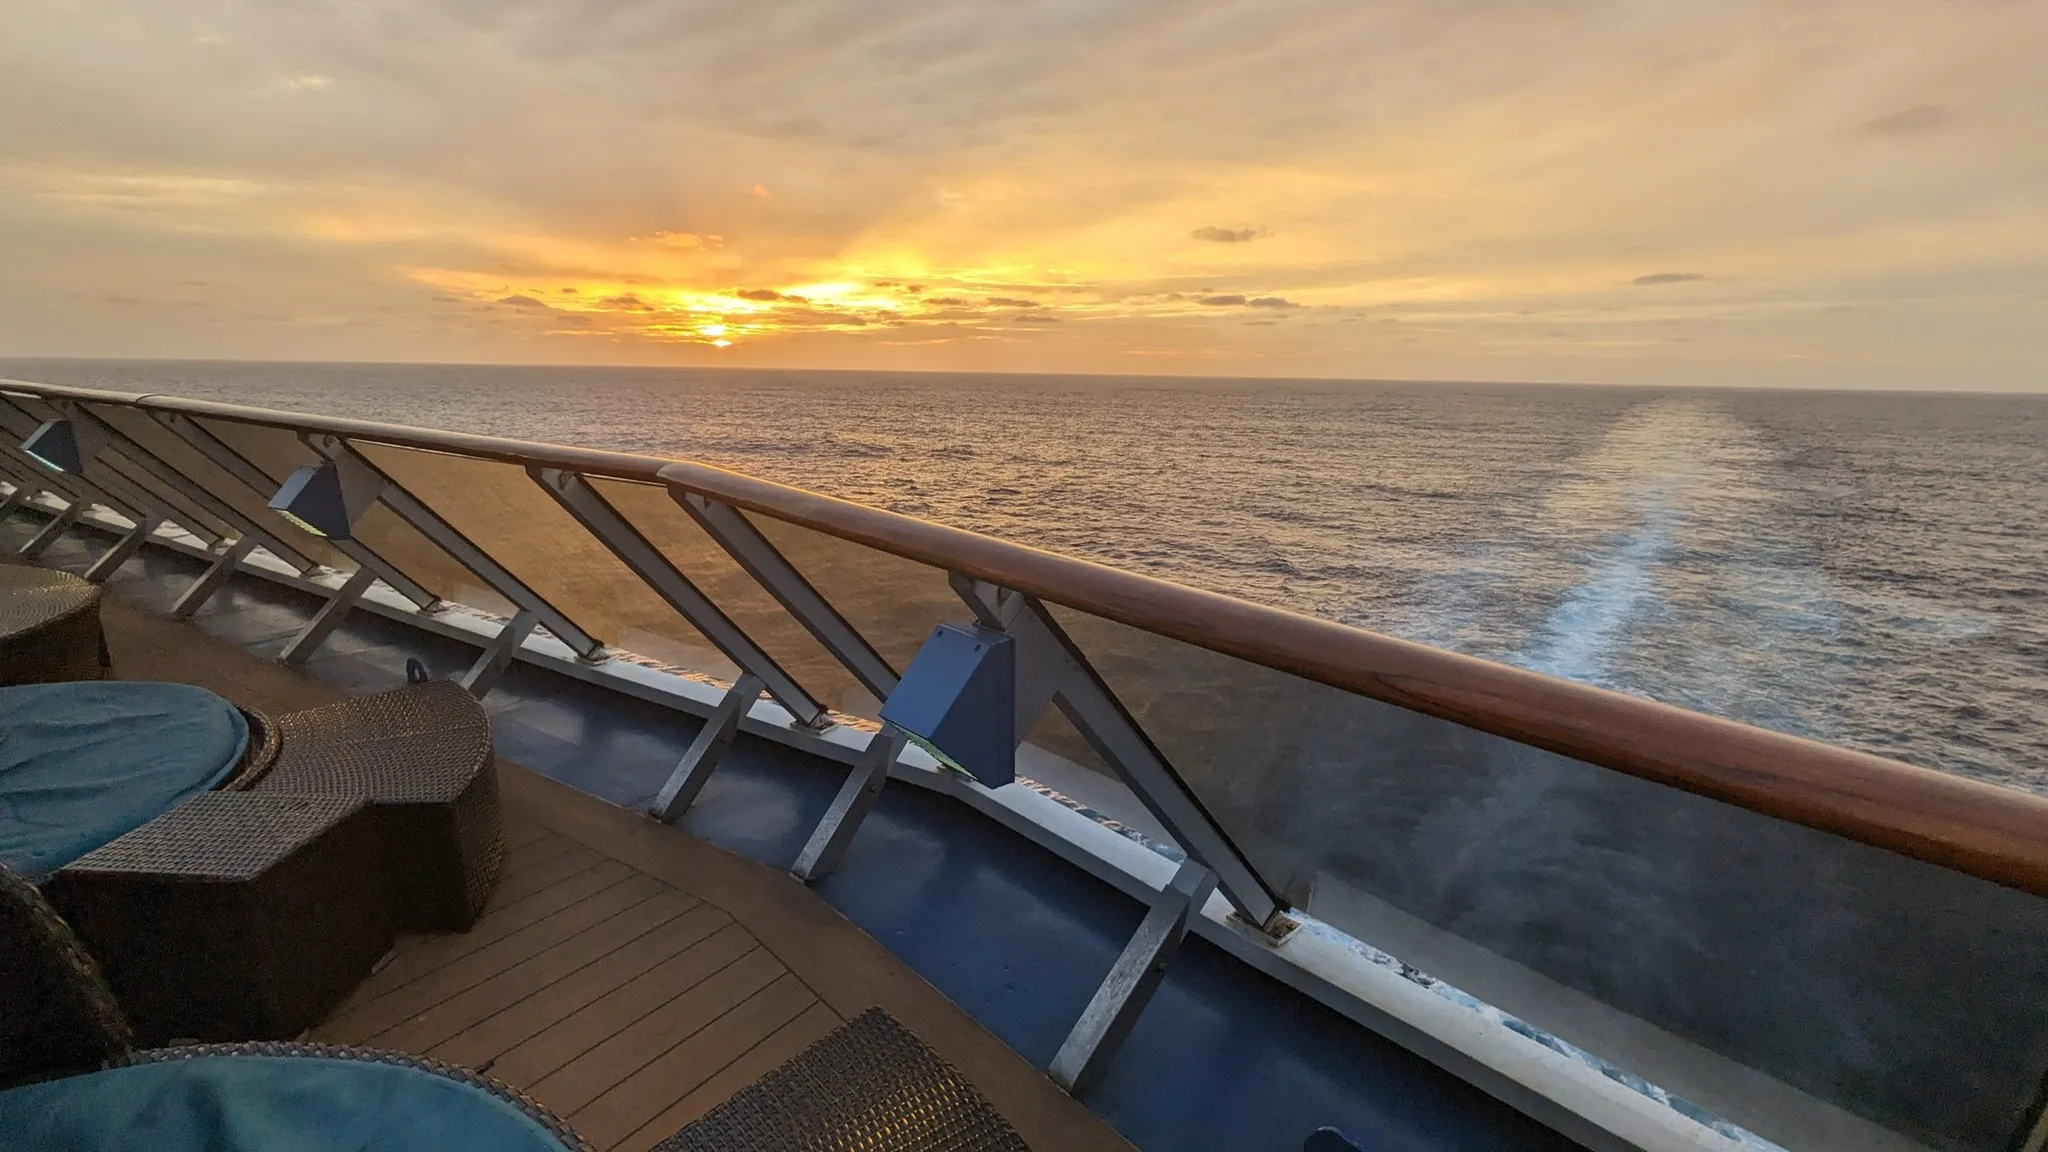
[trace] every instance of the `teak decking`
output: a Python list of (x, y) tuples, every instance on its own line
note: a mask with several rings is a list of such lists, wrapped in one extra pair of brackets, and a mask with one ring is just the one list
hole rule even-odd
[[(466, 934), (408, 937), (330, 1018), (314, 1029), (312, 1038), (404, 1050), (480, 1067), (558, 1111), (598, 1148), (646, 1149), (862, 1009), (881, 1004), (961, 1070), (1037, 1149), (1130, 1149), (1128, 1144), (868, 936), (790, 877), (500, 760), (509, 849), (503, 877), (482, 919)], [(109, 596), (102, 611), (118, 676), (192, 682), (263, 710), (286, 711), (336, 699), (334, 690), (179, 623), (142, 614)]]

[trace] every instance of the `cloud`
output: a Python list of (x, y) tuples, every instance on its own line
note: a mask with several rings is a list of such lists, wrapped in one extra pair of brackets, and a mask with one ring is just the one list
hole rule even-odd
[(534, 297), (522, 294), (513, 294), (501, 298), (496, 301), (500, 304), (528, 308), (549, 309), (549, 305)]
[(971, 305), (968, 300), (961, 298), (947, 296), (949, 297), (935, 297), (927, 300), (928, 305), (946, 307), (963, 307)]
[(1254, 297), (1246, 301), (1247, 306), (1259, 308), (1280, 309), (1298, 309), (1304, 306), (1278, 296)]
[(1883, 135), (1907, 135), (1933, 131), (1944, 127), (1952, 122), (1953, 118), (1949, 110), (1942, 105), (1920, 105), (1869, 121), (1863, 126), (1868, 130)]
[(768, 289), (738, 289), (733, 291), (732, 295), (738, 298), (747, 300), (768, 302), (792, 299), (777, 291)]
[(986, 302), (991, 306), (1002, 307), (1035, 308), (1042, 307), (1038, 302), (1026, 299), (1006, 297), (989, 297)]
[(1217, 243), (1246, 243), (1264, 235), (1263, 230), (1253, 229), (1233, 229), (1217, 226), (1205, 226), (1194, 230), (1188, 235), (1193, 239)]
[(1666, 272), (1638, 276), (1630, 282), (1638, 286), (1647, 286), (1694, 281), (1702, 281), (1709, 278), (1703, 274), (1694, 272)]
[(653, 307), (635, 295), (630, 293), (601, 299), (600, 303), (611, 308), (624, 310), (643, 311), (653, 311)]
[(1212, 306), (1241, 306), (1247, 304), (1247, 298), (1240, 294), (1228, 294), (1224, 295), (1213, 295), (1200, 297), (1197, 302), (1203, 305)]

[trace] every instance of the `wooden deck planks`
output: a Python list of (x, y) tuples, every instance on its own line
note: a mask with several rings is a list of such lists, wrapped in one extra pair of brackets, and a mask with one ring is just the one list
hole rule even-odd
[(676, 977), (662, 968), (682, 953), (731, 924), (730, 917), (707, 905), (702, 905), (639, 936), (598, 959), (427, 1050), (430, 1056), (471, 1066), (494, 1061), (501, 1055), (637, 979), (648, 977), (667, 985)]
[(587, 1104), (570, 1112), (570, 1122), (594, 1144), (609, 1148), (627, 1139), (679, 1099), (705, 1082), (815, 1004), (818, 998), (793, 975), (785, 973), (722, 1013)]
[(668, 1137), (826, 1035), (843, 1021), (829, 1007), (820, 1001), (771, 1034), (615, 1146), (629, 1152), (644, 1152)]
[(506, 1078), (533, 1085), (671, 1002), (700, 983), (758, 949), (758, 945), (743, 927), (731, 923), (695, 944), (657, 970), (638, 975), (564, 1015), (507, 1050), (493, 1064)]

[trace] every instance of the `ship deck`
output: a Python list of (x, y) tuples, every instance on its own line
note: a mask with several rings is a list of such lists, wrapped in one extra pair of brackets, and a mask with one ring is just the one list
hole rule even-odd
[[(1035, 1148), (1125, 1150), (1131, 1146), (864, 933), (786, 874), (742, 858), (500, 759), (509, 851), (502, 879), (480, 921), (468, 933), (402, 937), (392, 956), (312, 1033), (312, 1039), (401, 1050), (483, 1069), (554, 1109), (599, 1149), (647, 1149), (861, 1010), (880, 1004), (962, 1070)], [(273, 714), (339, 699), (340, 691), (111, 596), (103, 604), (103, 623), (122, 678), (188, 681)]]
[[(645, 1148), (844, 1019), (880, 1003), (958, 1067), (1037, 1149), (1298, 1149), (1313, 1128), (1334, 1124), (1367, 1148), (1566, 1150), (1580, 1145), (1485, 1091), (1192, 937), (1102, 1082), (1075, 1099), (1054, 1086), (1042, 1070), (1145, 912), (1139, 902), (945, 796), (910, 787), (887, 789), (836, 873), (807, 888), (784, 872), (844, 778), (844, 766), (743, 733), (693, 808), (672, 827), (640, 815), (701, 723), (673, 709), (518, 661), (487, 697), (514, 848), (487, 916), (468, 935), (410, 939), (314, 1035), (417, 1051), (481, 1067), (559, 1110), (601, 1147)], [(107, 580), (103, 616), (119, 676), (193, 682), (263, 709), (286, 711), (399, 685), (410, 657), (442, 676), (460, 674), (477, 649), (372, 613), (354, 612), (299, 671), (275, 659), (322, 603), (316, 596), (239, 574), (186, 624), (167, 613), (202, 565), (162, 549), (145, 549)], [(58, 537), (37, 562), (82, 572), (104, 548), (106, 535), (80, 525)], [(11, 554), (41, 525), (18, 516), (0, 523), (0, 548)]]

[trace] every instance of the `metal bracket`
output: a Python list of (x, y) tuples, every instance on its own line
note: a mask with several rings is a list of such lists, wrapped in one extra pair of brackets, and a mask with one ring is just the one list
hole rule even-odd
[(1167, 967), (1185, 937), (1191, 917), (1198, 914), (1216, 884), (1216, 875), (1197, 861), (1185, 860), (1169, 883), (1153, 899), (1151, 907), (1048, 1067), (1049, 1078), (1070, 1092), (1082, 1092), (1097, 1081), (1118, 1050), (1162, 980)]
[(354, 449), (345, 439), (330, 434), (302, 433), (301, 439), (326, 459), (367, 470), (383, 480), (379, 500), (521, 611), (532, 612), (546, 629), (585, 661), (595, 662), (605, 657), (603, 644), (567, 617), (436, 512)]
[(889, 769), (901, 754), (906, 742), (904, 735), (891, 727), (886, 726), (874, 734), (840, 790), (819, 822), (791, 870), (793, 876), (807, 883), (823, 878), (836, 868), (847, 847), (887, 782)]
[(83, 500), (74, 498), (69, 501), (63, 510), (55, 514), (45, 527), (19, 549), (18, 554), (25, 558), (34, 558), (40, 555), (76, 521), (85, 506)]
[(88, 568), (83, 578), (94, 584), (103, 583), (145, 543), (148, 537), (168, 518), (160, 508), (143, 514), (132, 529), (121, 537)]
[(256, 548), (257, 541), (253, 537), (245, 536), (236, 540), (223, 549), (215, 560), (180, 596), (171, 610), (172, 619), (187, 620), (208, 600), (223, 587), (241, 563)]
[(461, 686), (480, 700), (490, 691), (509, 668), (516, 651), (538, 622), (536, 614), (522, 609), (503, 626), (460, 680)]
[(751, 673), (742, 673), (701, 727), (687, 750), (658, 793), (649, 810), (656, 819), (669, 823), (687, 811), (710, 778), (736, 737), (740, 722), (764, 688), (764, 680)]
[(745, 516), (732, 506), (673, 488), (669, 490), (675, 501), (802, 625), (878, 700), (886, 700), (900, 676)]
[(335, 591), (317, 613), (280, 653), (279, 661), (288, 665), (303, 664), (341, 622), (375, 579), (375, 575), (369, 568), (361, 568), (351, 575), (345, 583)]
[(830, 722), (824, 708), (783, 669), (631, 523), (580, 475), (558, 469), (531, 467), (527, 471), (554, 500), (617, 557), (634, 574), (745, 673), (757, 679), (756, 693), (763, 687), (801, 723), (814, 728)]
[[(227, 473), (267, 501), (281, 483), (203, 426), (181, 414), (151, 410), (150, 417)], [(359, 568), (371, 568), (378, 578), (404, 596), (424, 612), (434, 611), (442, 603), (436, 595), (396, 568), (370, 548), (355, 540), (328, 540), (329, 545), (356, 562)]]

